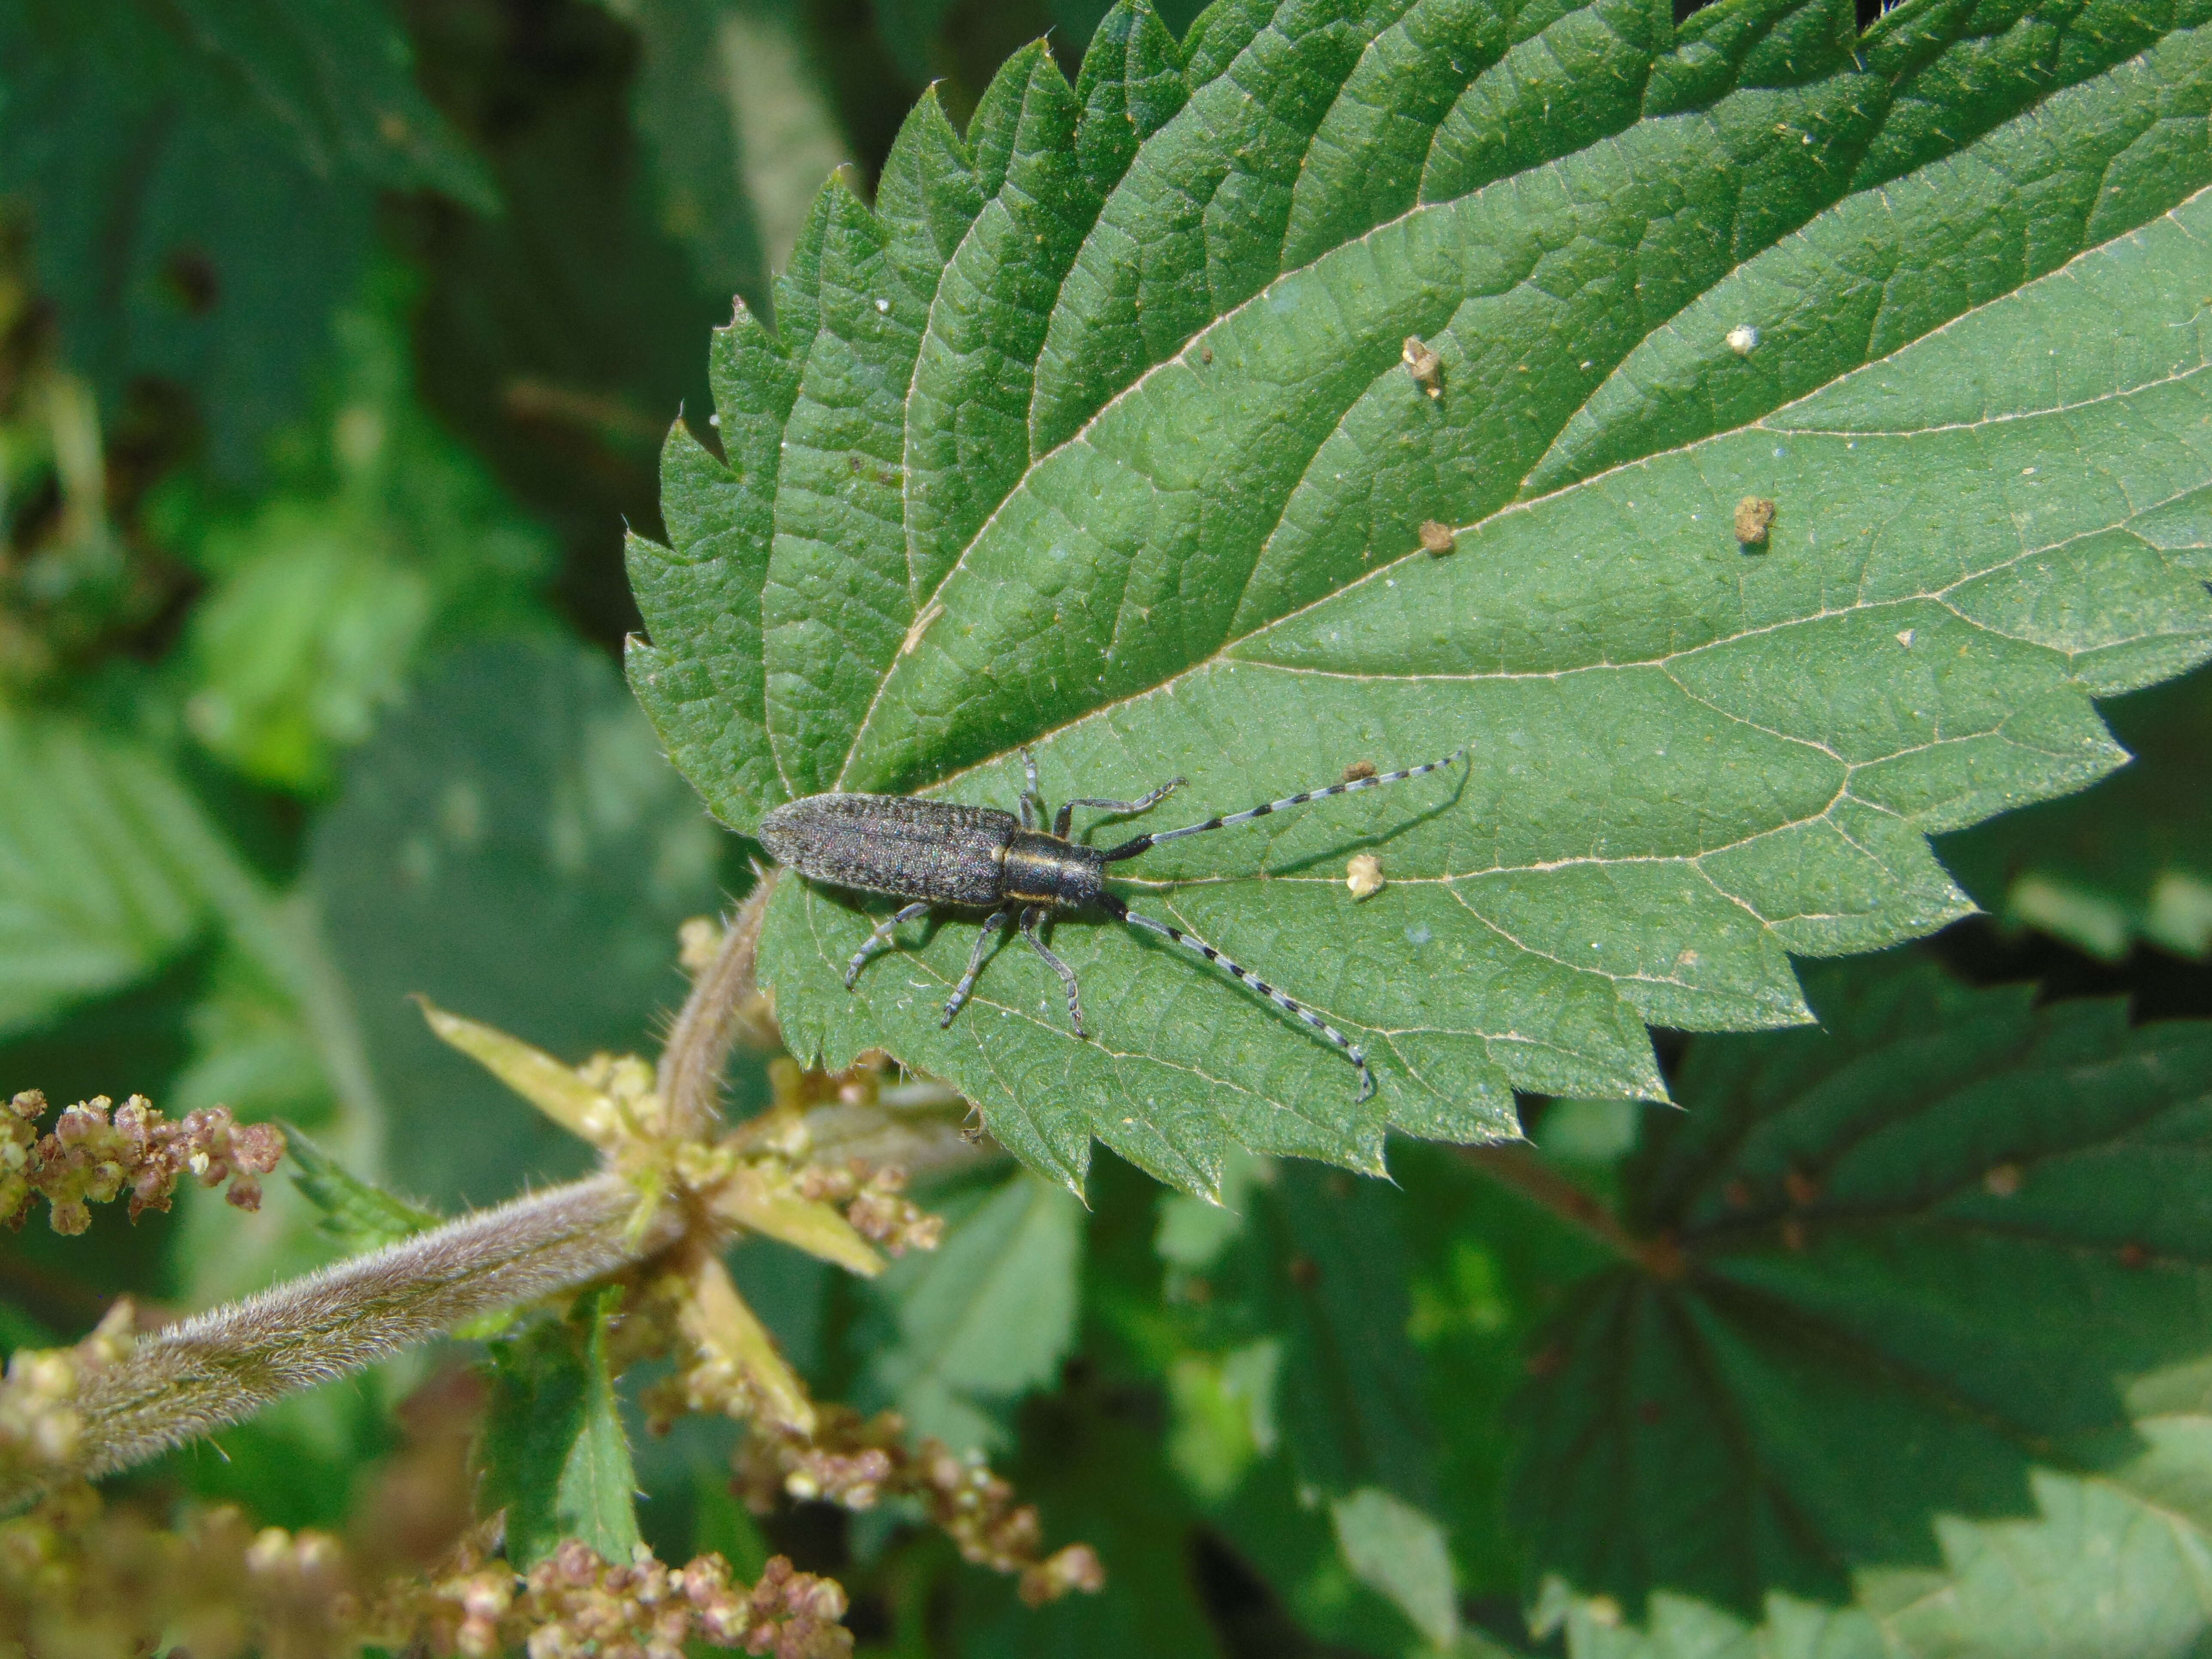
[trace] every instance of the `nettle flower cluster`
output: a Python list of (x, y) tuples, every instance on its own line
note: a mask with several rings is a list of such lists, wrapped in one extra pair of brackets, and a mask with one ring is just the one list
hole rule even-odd
[(9, 1358), (4, 1379), (0, 1381), (0, 1478), (37, 1477), (44, 1472), (66, 1470), (78, 1456), (85, 1426), (76, 1401), (83, 1379), (114, 1366), (128, 1354), (132, 1345), (136, 1310), (126, 1298), (112, 1306), (93, 1333), (73, 1348), (56, 1350), (17, 1349)]
[(200, 1659), (240, 1659), (252, 1652), (300, 1659), (342, 1659), (367, 1647), (453, 1659), (484, 1659), (520, 1650), (536, 1659), (685, 1659), (689, 1643), (783, 1659), (841, 1659), (853, 1650), (842, 1587), (774, 1557), (751, 1586), (737, 1580), (724, 1559), (710, 1553), (672, 1569), (641, 1545), (629, 1562), (612, 1562), (572, 1540), (524, 1573), (495, 1557), (497, 1526), (477, 1528), (432, 1569), (377, 1579), (339, 1538), (316, 1530), (253, 1529), (234, 1506), (198, 1510), (173, 1528), (155, 1525), (132, 1506), (108, 1507), (91, 1487), (76, 1485), (54, 1494), (27, 1515), (0, 1522), (0, 1655), (153, 1652), (167, 1639)]
[(720, 1555), (702, 1555), (681, 1568), (668, 1568), (641, 1544), (629, 1563), (610, 1563), (585, 1544), (571, 1539), (523, 1576), (499, 1563), (461, 1560), (445, 1576), (394, 1595), (366, 1621), (379, 1644), (398, 1649), (417, 1642), (433, 1654), (488, 1659), (520, 1645), (534, 1659), (683, 1659), (692, 1641), (782, 1659), (840, 1659), (852, 1651), (852, 1638), (841, 1622), (848, 1607), (843, 1589), (835, 1581), (797, 1571), (785, 1557), (772, 1558), (751, 1587), (737, 1581)]
[[(910, 1445), (900, 1418), (816, 1402), (738, 1289), (721, 1257), (734, 1237), (756, 1233), (867, 1277), (906, 1250), (935, 1249), (944, 1224), (906, 1195), (908, 1173), (950, 1170), (1000, 1155), (962, 1133), (967, 1103), (939, 1083), (904, 1078), (879, 1054), (832, 1074), (775, 1060), (769, 1108), (734, 1126), (721, 1121), (715, 1098), (732, 1042), (775, 1033), (750, 975), (757, 898), (731, 928), (686, 939), (695, 985), (658, 1063), (604, 1054), (572, 1066), (505, 1032), (424, 1005), (432, 1030), (599, 1152), (599, 1173), (445, 1223), (315, 1158), (301, 1189), (325, 1210), (376, 1217), (375, 1247), (313, 1274), (138, 1337), (125, 1305), (76, 1349), (16, 1354), (0, 1388), (0, 1506), (46, 1498), (31, 1514), (0, 1523), (0, 1659), (21, 1652), (137, 1650), (165, 1632), (190, 1629), (194, 1654), (352, 1655), (364, 1644), (471, 1657), (526, 1647), (533, 1659), (675, 1659), (694, 1643), (805, 1659), (849, 1653), (842, 1588), (772, 1560), (757, 1584), (739, 1585), (719, 1557), (672, 1569), (646, 1555), (609, 1562), (572, 1537), (543, 1557), (501, 1560), (501, 1517), (478, 1522), (468, 1482), (453, 1483), (450, 1553), (386, 1560), (320, 1534), (252, 1533), (235, 1511), (207, 1511), (172, 1529), (101, 1502), (86, 1481), (253, 1414), (300, 1383), (349, 1371), (440, 1334), (601, 1289), (607, 1381), (649, 1356), (672, 1359), (671, 1376), (644, 1394), (649, 1427), (660, 1431), (686, 1412), (727, 1415), (747, 1425), (732, 1480), (757, 1509), (797, 1497), (866, 1510), (892, 1496), (912, 1500), (974, 1563), (1014, 1577), (1032, 1606), (1103, 1585), (1102, 1564), (1086, 1544), (1045, 1553), (1041, 1517), (982, 1462), (931, 1440)], [(24, 1093), (0, 1117), (0, 1193), (17, 1221), (34, 1195), (47, 1196), (61, 1231), (82, 1231), (90, 1202), (131, 1194), (132, 1213), (162, 1205), (186, 1172), (250, 1209), (285, 1143), (272, 1128), (240, 1127), (220, 1108), (170, 1123), (141, 1098), (74, 1106), (42, 1135), (43, 1097)], [(104, 1646), (79, 1626), (88, 1619), (117, 1638)]]
[(178, 1182), (188, 1175), (210, 1189), (228, 1183), (228, 1201), (241, 1209), (257, 1210), (262, 1195), (258, 1177), (272, 1170), (284, 1152), (284, 1137), (272, 1124), (240, 1125), (223, 1106), (195, 1109), (179, 1121), (170, 1121), (143, 1096), (132, 1094), (119, 1109), (105, 1095), (65, 1108), (51, 1130), (41, 1134), (38, 1125), (50, 1108), (42, 1091), (18, 1091), (0, 1109), (0, 1216), (11, 1227), (21, 1228), (38, 1197), (46, 1198), (55, 1231), (78, 1235), (90, 1227), (90, 1204), (109, 1202), (128, 1191), (130, 1218), (135, 1221), (148, 1208), (167, 1211)]
[(981, 1455), (958, 1455), (933, 1437), (912, 1445), (898, 1413), (885, 1412), (866, 1419), (848, 1407), (817, 1407), (814, 1432), (807, 1437), (774, 1432), (750, 1434), (740, 1451), (738, 1489), (756, 1513), (773, 1509), (779, 1492), (866, 1511), (888, 1496), (913, 1498), (973, 1564), (1018, 1577), (1018, 1593), (1028, 1606), (1042, 1606), (1073, 1591), (1096, 1593), (1105, 1584), (1103, 1564), (1089, 1544), (1070, 1544), (1048, 1556), (1042, 1555), (1042, 1528), (1036, 1506), (1018, 1503), (1013, 1486), (990, 1469)]

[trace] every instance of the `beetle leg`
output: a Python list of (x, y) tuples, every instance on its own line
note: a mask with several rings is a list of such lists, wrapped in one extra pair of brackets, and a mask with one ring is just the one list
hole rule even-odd
[(907, 922), (920, 919), (928, 914), (930, 907), (927, 902), (916, 902), (908, 905), (878, 925), (867, 939), (848, 961), (845, 978), (845, 988), (849, 992), (854, 989), (859, 973), (867, 960), (881, 949), (886, 948), (896, 928)]
[(1019, 750), (1025, 769), (1026, 786), (1019, 802), (1023, 826), (1027, 829), (1041, 829), (1049, 815), (1041, 793), (1038, 770), (1032, 752), (1025, 746)]
[(1014, 913), (1011, 908), (995, 912), (985, 921), (966, 969), (946, 1005), (940, 1021), (940, 1028), (948, 1026), (969, 998), (997, 930), (1013, 919)]
[(1149, 811), (1187, 781), (1178, 775), (1139, 799), (1129, 801), (1084, 798), (1072, 799), (1062, 805), (1054, 823), (1054, 834), (1063, 840), (1067, 836), (1074, 806), (1085, 806), (1097, 808), (1118, 816), (1139, 814)]
[(1032, 948), (1059, 976), (1065, 987), (1072, 1026), (1076, 1036), (1088, 1037), (1081, 1010), (1077, 978), (1073, 969), (1043, 943), (1037, 930), (1037, 923), (1050, 914), (1045, 907), (1035, 905), (1024, 912), (1021, 920), (1022, 933)]

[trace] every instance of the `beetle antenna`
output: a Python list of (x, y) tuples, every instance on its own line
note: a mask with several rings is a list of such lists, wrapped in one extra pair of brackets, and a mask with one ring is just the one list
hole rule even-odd
[(1178, 829), (1140, 836), (1109, 850), (1101, 856), (1103, 863), (1132, 859), (1153, 847), (1173, 840), (1245, 823), (1281, 811), (1337, 795), (1353, 793), (1410, 780), (1442, 769), (1469, 754), (1472, 745), (1465, 744), (1443, 759), (1394, 772), (1347, 780), (1334, 785), (1288, 796), (1237, 813), (1215, 817), (1201, 823)]

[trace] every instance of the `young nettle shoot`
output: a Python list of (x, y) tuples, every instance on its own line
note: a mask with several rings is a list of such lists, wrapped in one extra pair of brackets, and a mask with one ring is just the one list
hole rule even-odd
[(878, 926), (848, 964), (844, 984), (850, 992), (869, 957), (890, 945), (895, 929), (941, 908), (988, 911), (969, 961), (945, 1008), (940, 1025), (948, 1025), (970, 995), (992, 940), (1012, 921), (1066, 988), (1071, 1024), (1078, 1036), (1087, 1036), (1075, 973), (1041, 937), (1040, 926), (1063, 914), (1094, 910), (1191, 949), (1334, 1044), (1357, 1069), (1363, 1103), (1376, 1088), (1363, 1049), (1307, 1006), (1257, 976), (1192, 933), (1136, 913), (1104, 885), (1105, 868), (1167, 842), (1249, 823), (1287, 808), (1413, 779), (1443, 769), (1468, 752), (1464, 746), (1440, 760), (1378, 775), (1355, 767), (1345, 781), (1170, 831), (1141, 835), (1108, 849), (1070, 840), (1072, 813), (1079, 805), (1117, 816), (1147, 812), (1185, 781), (1176, 777), (1135, 801), (1079, 798), (1063, 803), (1048, 830), (1035, 759), (1024, 749), (1026, 782), (1019, 813), (911, 797), (832, 793), (804, 798), (774, 810), (763, 821), (760, 841), (779, 862), (816, 882), (911, 901)]

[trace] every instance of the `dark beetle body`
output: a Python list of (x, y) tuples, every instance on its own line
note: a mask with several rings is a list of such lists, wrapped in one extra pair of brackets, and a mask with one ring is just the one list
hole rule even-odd
[(1176, 779), (1136, 800), (1080, 798), (1063, 802), (1048, 830), (1034, 758), (1022, 750), (1027, 780), (1019, 818), (1006, 811), (910, 797), (849, 793), (817, 794), (790, 802), (766, 815), (759, 832), (762, 843), (778, 861), (812, 881), (910, 901), (880, 923), (846, 965), (848, 992), (872, 954), (889, 946), (895, 929), (941, 906), (990, 911), (964, 972), (945, 1006), (941, 1024), (949, 1024), (970, 994), (997, 929), (1015, 921), (1032, 949), (1059, 975), (1066, 990), (1071, 1025), (1079, 1036), (1085, 1035), (1075, 973), (1048, 947), (1039, 930), (1060, 914), (1091, 908), (1196, 952), (1334, 1045), (1357, 1069), (1362, 1102), (1375, 1091), (1364, 1050), (1321, 1016), (1190, 933), (1138, 914), (1104, 885), (1104, 868), (1164, 842), (1256, 820), (1285, 808), (1421, 776), (1449, 764), (1453, 757), (1377, 776), (1370, 765), (1339, 782), (1176, 830), (1141, 835), (1112, 848), (1097, 848), (1070, 838), (1073, 810), (1083, 805), (1121, 817), (1147, 812), (1183, 781)]
[(957, 908), (994, 908), (1006, 902), (1071, 910), (1097, 903), (1103, 891), (1103, 851), (1022, 827), (1015, 815), (1006, 811), (908, 797), (835, 793), (804, 798), (774, 810), (763, 821), (760, 841), (778, 861), (817, 882)]

